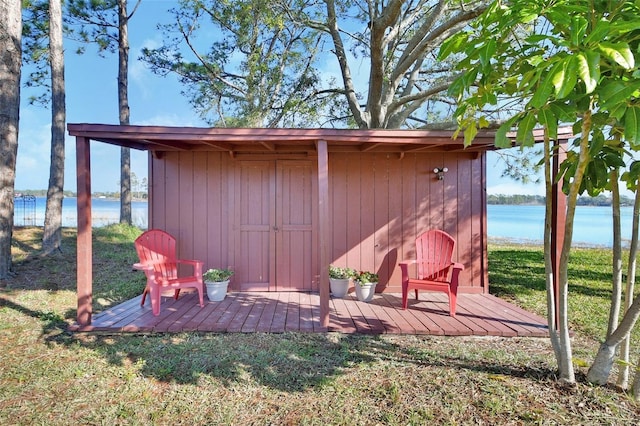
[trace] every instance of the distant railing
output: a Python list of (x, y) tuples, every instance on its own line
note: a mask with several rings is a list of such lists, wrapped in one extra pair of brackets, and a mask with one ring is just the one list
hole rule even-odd
[(14, 226), (36, 226), (36, 196), (31, 195), (18, 194), (14, 196)]

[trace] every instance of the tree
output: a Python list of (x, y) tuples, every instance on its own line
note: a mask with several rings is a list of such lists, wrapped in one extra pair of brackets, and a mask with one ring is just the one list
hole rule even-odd
[[(326, 95), (319, 92), (320, 77), (313, 66), (319, 41), (318, 35), (307, 27), (290, 20), (290, 16), (299, 16), (306, 5), (306, 0), (289, 2), (291, 7), (278, 0), (205, 1), (181, 0), (179, 8), (171, 9), (176, 21), (159, 27), (165, 36), (164, 45), (156, 49), (143, 49), (143, 58), (157, 75), (175, 73), (186, 88), (184, 93), (190, 97), (191, 103), (204, 120), (215, 126), (228, 127), (257, 127), (302, 126), (316, 123)], [(210, 38), (209, 34), (218, 34), (207, 47), (199, 40)]]
[[(127, 0), (68, 0), (69, 24), (80, 26), (79, 34), (80, 40), (86, 43), (97, 43), (100, 53), (107, 51), (113, 52), (117, 47), (118, 53), (118, 96), (119, 124), (124, 125), (130, 124), (130, 110), (128, 100), (128, 71), (129, 57), (128, 24), (142, 0), (137, 0), (133, 9), (129, 14)], [(131, 169), (130, 148), (121, 147), (120, 188), (120, 223), (132, 224), (131, 201), (131, 182), (130, 177)]]
[[(575, 144), (562, 166), (563, 190), (568, 194), (564, 243), (560, 256), (559, 276), (558, 326), (554, 323), (556, 305), (550, 245), (550, 205), (548, 201), (545, 222), (545, 268), (550, 335), (562, 381), (573, 383), (575, 379), (568, 328), (568, 265), (577, 196), (590, 181), (588, 167), (606, 148), (616, 144), (615, 126), (610, 125), (616, 120), (624, 130), (623, 138), (634, 147), (640, 145), (640, 106), (637, 101), (640, 94), (640, 78), (636, 58), (640, 34), (637, 28), (640, 12), (638, 5), (631, 0), (580, 2), (573, 0), (542, 2), (534, 0), (513, 0), (507, 3), (497, 0), (473, 26), (451, 38), (441, 49), (441, 58), (456, 53), (464, 55), (457, 68), (466, 72), (455, 81), (450, 92), (462, 101), (456, 113), (465, 132), (465, 142), (471, 143), (479, 127), (487, 126), (487, 119), (477, 113), (488, 105), (496, 106), (515, 98), (524, 104), (522, 111), (510, 117), (497, 131), (496, 145), (504, 147), (512, 145), (506, 134), (515, 126), (517, 143), (529, 146), (533, 144), (533, 129), (537, 124), (545, 128), (545, 141), (543, 145), (547, 199), (551, 199), (552, 179), (550, 161), (559, 123), (574, 123)], [(588, 376), (589, 380), (600, 383), (608, 377), (616, 347), (635, 323), (640, 312), (640, 304), (636, 300), (615, 329), (600, 348)], [(591, 167), (595, 173), (602, 169)]]
[[(450, 102), (446, 92), (452, 80), (452, 63), (438, 62), (435, 57), (439, 44), (485, 10), (488, 0), (465, 0), (458, 2), (443, 0), (393, 0), (382, 2), (326, 0), (318, 3), (310, 0), (285, 1), (248, 0), (229, 2), (183, 0), (174, 11), (176, 22), (162, 28), (167, 39), (161, 48), (144, 50), (144, 58), (159, 75), (175, 73), (186, 86), (193, 105), (208, 122), (220, 126), (239, 126), (260, 127), (326, 125), (366, 128), (395, 128), (452, 125), (440, 123), (448, 116)], [(333, 56), (339, 65), (341, 79), (322, 79), (314, 68)], [(221, 34), (205, 54), (196, 35), (209, 29), (207, 23), (212, 24)], [(368, 79), (359, 75), (361, 69), (369, 71)]]
[(21, 2), (17, 0), (0, 0), (0, 31), (0, 279), (5, 279), (9, 277), (11, 272), (11, 248), (14, 208), (14, 194), (15, 172), (18, 139), (22, 53), (21, 41), (22, 37), (22, 21)]
[(34, 66), (26, 81), (26, 87), (43, 87), (41, 94), (30, 99), (31, 104), (38, 103), (51, 108), (52, 115), (51, 132), (51, 151), (50, 174), (47, 195), (43, 239), (43, 252), (48, 253), (61, 249), (62, 204), (64, 196), (64, 188), (65, 127), (66, 117), (65, 96), (62, 9), (60, 1), (36, 0), (24, 0), (23, 5), (24, 15), (23, 38), (24, 45), (23, 54), (23, 61)]
[(47, 195), (42, 248), (44, 252), (48, 253), (61, 248), (62, 238), (62, 210), (64, 183), (65, 133), (66, 114), (63, 39), (61, 0), (49, 0), (49, 50), (48, 54), (51, 79), (51, 109), (52, 113), (51, 136), (51, 151), (50, 174)]
[[(390, 0), (385, 2), (324, 0), (323, 10), (317, 10), (316, 14), (308, 16), (307, 25), (327, 33), (334, 46), (332, 51), (340, 66), (343, 87), (333, 88), (345, 96), (352, 123), (359, 128), (387, 128), (441, 126), (448, 115), (449, 100), (445, 96), (453, 78), (453, 62), (440, 61), (436, 59), (438, 48), (443, 41), (461, 29), (486, 9), (488, 1), (480, 0), (463, 0), (459, 2), (444, 0)], [(365, 86), (358, 90), (356, 78), (352, 69), (354, 65), (361, 66), (359, 57), (368, 59), (369, 75)], [(353, 54), (354, 59), (350, 61), (348, 50)]]

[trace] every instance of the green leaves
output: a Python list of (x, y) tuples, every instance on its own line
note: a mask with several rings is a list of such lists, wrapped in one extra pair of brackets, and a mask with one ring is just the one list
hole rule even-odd
[(636, 91), (640, 90), (640, 80), (637, 80), (628, 82), (620, 80), (611, 80), (603, 83), (600, 92), (600, 107), (603, 108), (612, 109), (621, 104), (625, 104), (632, 96)]
[(577, 82), (578, 60), (576, 56), (568, 56), (564, 58), (556, 65), (551, 73), (551, 78), (555, 91), (555, 96), (560, 99), (566, 98), (573, 90)]
[(626, 42), (611, 43), (613, 42), (601, 41), (598, 46), (602, 54), (610, 60), (621, 66), (627, 70), (632, 70), (635, 63), (633, 53)]
[(640, 146), (640, 105), (635, 105), (628, 108), (627, 109), (624, 115), (624, 133), (625, 139), (629, 141), (632, 146)]
[(600, 55), (598, 52), (588, 51), (578, 53), (577, 58), (579, 75), (586, 87), (586, 93), (589, 94), (595, 90), (600, 78)]

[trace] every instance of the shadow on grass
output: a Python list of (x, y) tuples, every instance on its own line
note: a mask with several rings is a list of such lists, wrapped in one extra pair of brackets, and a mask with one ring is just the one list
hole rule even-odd
[(459, 369), (474, 372), (505, 375), (536, 380), (549, 380), (556, 372), (540, 365), (508, 365), (489, 357), (478, 360), (467, 359), (463, 356), (430, 350), (428, 358), (418, 355), (422, 349), (400, 346), (380, 336), (288, 333), (278, 334), (260, 334), (232, 333), (218, 334), (186, 333), (178, 335), (111, 335), (70, 335), (62, 333), (48, 338), (51, 343), (62, 344), (69, 347), (82, 347), (92, 350), (116, 366), (140, 365), (139, 374), (159, 381), (183, 384), (196, 384), (204, 376), (210, 376), (226, 387), (256, 384), (280, 391), (297, 392), (330, 384), (336, 378), (353, 368), (365, 370), (371, 366), (372, 371), (384, 371), (384, 367), (372, 367), (377, 363), (403, 364), (419, 368), (429, 366), (448, 370), (454, 376)]
[[(67, 332), (68, 323), (52, 313), (28, 308), (12, 301), (0, 297), (0, 307), (17, 311), (42, 322), (41, 340), (51, 348), (58, 347), (73, 351), (80, 349), (89, 350), (112, 365), (133, 371), (137, 375), (166, 383), (197, 384), (211, 380), (226, 388), (241, 386), (261, 386), (284, 392), (297, 392), (334, 385), (334, 381), (341, 376), (356, 370), (355, 383), (340, 386), (371, 386), (369, 374), (386, 376), (395, 372), (412, 375), (413, 369), (432, 368), (435, 375), (454, 378), (467, 373), (499, 374), (534, 380), (548, 380), (555, 372), (533, 356), (525, 361), (515, 362), (510, 354), (504, 359), (494, 356), (494, 340), (476, 340), (469, 342), (462, 338), (407, 337), (385, 337), (369, 335), (344, 335), (333, 333), (281, 333), (277, 334), (257, 333), (245, 333), (115, 334), (74, 334)], [(507, 353), (517, 350), (516, 340), (502, 339), (503, 351)]]

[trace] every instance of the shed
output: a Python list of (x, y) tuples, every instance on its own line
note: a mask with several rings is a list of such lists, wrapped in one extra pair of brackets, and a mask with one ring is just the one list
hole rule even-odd
[[(455, 259), (466, 266), (460, 277), (459, 292), (488, 293), (486, 186), (486, 152), (494, 148), (494, 132), (479, 133), (472, 145), (465, 148), (462, 140), (448, 131), (392, 130), (200, 128), (90, 124), (68, 124), (69, 134), (76, 137), (78, 197), (78, 324), (91, 324), (92, 277), (90, 140), (149, 151), (149, 228), (161, 228), (177, 237), (179, 257), (202, 259), (206, 268), (220, 267), (236, 271), (229, 291), (308, 291), (320, 293), (321, 322), (327, 322), (329, 297), (328, 268), (330, 264), (377, 272), (381, 278), (376, 292), (400, 292), (399, 260), (412, 258), (415, 238), (422, 231), (431, 228), (443, 229), (457, 240)], [(568, 131), (558, 136), (561, 143), (571, 137)]]

